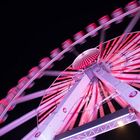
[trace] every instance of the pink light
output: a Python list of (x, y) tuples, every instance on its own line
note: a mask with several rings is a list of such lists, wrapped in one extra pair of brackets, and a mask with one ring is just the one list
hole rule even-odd
[(72, 42), (73, 43), (71, 39), (68, 39), (62, 43), (62, 48), (63, 50), (66, 49), (71, 46)]
[[(138, 5), (137, 1), (133, 0), (135, 1), (133, 1), (129, 3), (125, 6), (126, 11), (129, 11), (134, 9), (138, 7)], [(137, 13), (133, 13), (133, 14), (130, 15), (133, 16)]]
[(89, 66), (95, 62), (99, 54), (99, 50), (94, 48), (92, 49), (90, 49), (85, 51), (76, 58), (73, 63), (72, 66), (74, 69), (83, 69)]
[[(74, 35), (74, 40), (76, 41), (80, 39), (84, 36), (84, 32), (82, 31), (80, 31)], [(84, 40), (81, 40), (80, 44), (81, 42), (81, 44), (85, 43), (85, 39), (82, 39)]]
[(3, 118), (0, 118), (0, 124), (4, 123), (8, 117), (7, 113)]
[[(124, 40), (125, 41), (121, 43), (122, 38), (123, 40), (124, 35), (124, 34), (119, 37), (115, 38), (118, 40), (116, 40), (117, 42), (111, 46), (113, 47), (109, 48), (111, 49), (107, 51), (109, 52), (106, 56), (105, 61), (110, 61), (110, 60), (115, 54), (116, 53), (121, 52), (119, 51), (126, 47), (128, 48), (126, 49), (130, 49), (130, 47), (127, 47), (128, 43), (129, 45), (131, 41), (132, 42), (137, 36), (138, 38), (139, 33), (135, 33), (137, 34), (134, 33), (133, 34), (129, 34), (125, 40)], [(122, 48), (123, 43), (124, 45)]]
[(29, 72), (28, 76), (31, 78), (36, 74), (39, 72), (39, 67), (36, 66), (32, 68), (29, 70)]
[[(103, 25), (110, 20), (109, 16), (107, 15), (106, 15), (102, 17), (98, 20), (100, 25)], [(105, 29), (107, 29), (111, 26), (107, 25), (109, 26), (105, 26)]]
[[(42, 68), (48, 63), (52, 60), (48, 57), (45, 57), (41, 59), (39, 63), (39, 66)], [(48, 67), (51, 68), (53, 66)]]
[(16, 95), (18, 90), (17, 87), (15, 87), (11, 88), (8, 92), (8, 94), (11, 94)]
[(18, 82), (18, 86), (16, 86), (20, 89), (30, 80), (25, 76), (26, 77), (22, 77)]
[(115, 54), (111, 56), (113, 57), (110, 56), (110, 60), (109, 58), (106, 59), (109, 59), (108, 63), (109, 62), (118, 61), (121, 56), (126, 52), (127, 52), (127, 50), (131, 48), (131, 49), (137, 47), (137, 45), (139, 42), (139, 40), (140, 36), (137, 36), (133, 41), (126, 46), (126, 47), (119, 50), (118, 53), (113, 53)]
[[(94, 23), (89, 24), (86, 28), (86, 31), (89, 33), (97, 28), (97, 25)], [(97, 33), (93, 33), (91, 36), (93, 37), (97, 35), (99, 33), (95, 32)]]
[[(56, 48), (52, 51), (51, 51), (50, 55), (52, 59), (56, 57), (57, 55), (58, 57), (58, 54), (62, 51), (58, 48)], [(63, 56), (62, 56), (57, 59), (59, 60), (63, 59)]]
[[(112, 12), (112, 17), (115, 18), (123, 14), (123, 12), (122, 8), (118, 8)], [(116, 21), (117, 24), (121, 22), (122, 22), (123, 18), (121, 18)]]

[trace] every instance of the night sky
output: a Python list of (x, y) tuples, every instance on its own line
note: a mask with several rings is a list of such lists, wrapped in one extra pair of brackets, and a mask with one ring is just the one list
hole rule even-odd
[[(62, 42), (71, 37), (77, 32), (85, 28), (89, 24), (93, 22), (97, 22), (99, 18), (107, 14), (111, 14), (112, 11), (119, 7), (124, 7), (131, 0), (113, 0), (115, 1), (107, 0), (93, 0), (79, 1), (79, 3), (75, 1), (58, 1), (52, 0), (45, 3), (39, 1), (31, 3), (11, 3), (13, 2), (2, 3), (0, 6), (0, 22), (1, 20), (0, 31), (1, 36), (0, 39), (0, 65), (1, 63), (0, 72), (0, 96), (1, 98), (5, 97), (7, 92), (11, 87), (16, 86), (18, 80), (22, 77), (28, 74), (29, 69), (30, 69), (34, 66), (38, 65), (39, 60), (45, 56), (49, 56), (50, 52), (55, 48), (60, 47)], [(126, 126), (101, 135), (97, 137), (97, 140), (134, 140), (139, 139), (140, 135), (140, 130), (139, 126), (135, 123)], [(5, 124), (29, 111), (38, 106), (41, 98), (37, 99), (38, 100), (28, 102), (17, 106), (12, 112), (9, 112), (9, 116)], [(22, 138), (29, 130), (36, 126), (36, 118), (17, 128), (8, 134), (1, 139), (7, 139), (18, 140)], [(121, 30), (123, 31), (130, 20), (129, 18), (119, 25), (111, 25), (111, 31), (106, 32), (106, 40), (110, 39), (121, 34)], [(34, 88), (26, 92), (32, 92), (43, 89), (47, 87), (53, 82), (54, 78), (48, 77), (47, 80), (44, 78), (40, 80), (36, 81), (36, 84)], [(65, 62), (55, 63), (55, 67), (52, 69), (62, 70), (69, 66), (65, 64), (71, 64), (74, 59), (75, 55), (67, 55), (65, 60), (61, 60)], [(94, 39), (95, 44), (99, 44), (99, 37)], [(139, 30), (138, 24), (134, 30)]]

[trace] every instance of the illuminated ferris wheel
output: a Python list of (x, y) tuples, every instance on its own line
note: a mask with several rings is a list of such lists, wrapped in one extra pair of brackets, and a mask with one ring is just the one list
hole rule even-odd
[[(61, 139), (66, 140), (94, 139), (98, 135), (127, 124), (139, 120), (140, 106), (140, 45), (140, 32), (138, 31), (132, 32), (133, 27), (137, 24), (140, 17), (140, 7), (138, 2), (132, 1), (126, 5), (125, 10), (119, 8), (112, 12), (111, 16), (105, 15), (98, 20), (99, 26), (94, 23), (89, 24), (85, 29), (86, 33), (83, 31), (76, 33), (73, 37), (74, 42), (69, 39), (62, 43), (62, 51), (58, 48), (54, 49), (50, 54), (50, 57), (45, 57), (40, 61), (38, 66), (34, 67), (30, 70), (28, 75), (20, 79), (17, 86), (10, 89), (6, 97), (0, 101), (0, 120), (2, 124), (7, 118), (8, 111), (12, 111), (17, 104), (32, 100), (43, 96), (42, 100), (37, 108), (22, 116), (18, 119), (5, 126), (0, 129), (0, 136), (4, 135), (10, 131), (34, 117), (37, 117), (37, 126), (22, 139), (26, 140), (43, 139), (50, 140), (54, 139), (57, 140)], [(77, 51), (73, 48), (78, 44), (84, 44), (89, 36), (92, 40), (97, 35), (100, 30), (100, 42), (98, 45), (87, 48), (74, 59), (73, 63), (68, 66), (63, 71), (51, 70), (55, 61), (62, 61), (65, 57), (64, 53), (73, 53), (77, 54)], [(132, 18), (129, 24), (121, 35), (105, 42), (105, 32), (110, 29), (110, 25), (114, 23), (118, 24), (122, 22), (125, 17), (129, 16)], [(57, 76), (54, 82), (46, 89), (25, 95), (25, 91), (33, 87), (36, 79), (40, 79), (46, 76)], [(105, 104), (108, 108), (110, 113), (106, 116), (105, 112)], [(122, 109), (118, 110), (113, 102), (116, 102)]]

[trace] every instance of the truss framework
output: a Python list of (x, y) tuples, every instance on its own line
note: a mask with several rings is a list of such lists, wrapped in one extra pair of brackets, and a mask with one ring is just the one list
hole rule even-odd
[(117, 128), (122, 126), (118, 123), (121, 122), (124, 124), (122, 125), (127, 125), (127, 124), (137, 121), (135, 113), (130, 113), (128, 108), (124, 108), (126, 109), (122, 109), (114, 113), (108, 115), (102, 118), (100, 118), (97, 120), (91, 122), (80, 127), (75, 128), (72, 130), (56, 136), (55, 139), (56, 140), (87, 140), (91, 138), (96, 137), (96, 136), (109, 131)]

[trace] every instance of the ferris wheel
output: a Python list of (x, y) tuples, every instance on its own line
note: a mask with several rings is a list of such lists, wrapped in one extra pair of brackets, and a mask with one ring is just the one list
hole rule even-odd
[[(10, 89), (4, 99), (0, 100), (0, 122), (2, 123), (8, 119), (8, 111), (12, 111), (16, 105), (41, 97), (43, 97), (38, 107), (5, 126), (0, 129), (0, 137), (31, 119), (37, 116), (37, 126), (22, 139), (24, 140), (33, 139), (60, 140), (58, 139), (69, 140), (93, 139), (98, 135), (119, 127), (136, 121), (139, 122), (140, 104), (140, 49), (140, 31), (131, 32), (136, 24), (137, 24), (140, 17), (140, 7), (138, 2), (132, 1), (126, 5), (125, 9), (119, 8), (112, 12), (111, 16), (105, 15), (98, 20), (99, 26), (94, 23), (89, 24), (85, 29), (86, 33), (83, 31), (78, 32), (73, 36), (73, 40), (69, 39), (62, 43), (61, 51), (58, 47), (50, 53), (50, 57), (45, 57), (40, 61), (38, 66), (34, 67), (30, 70), (28, 75), (19, 80), (17, 86)], [(131, 16), (131, 20), (121, 35), (118, 36), (105, 41), (105, 32), (110, 29), (110, 25), (115, 23), (116, 24), (123, 22), (123, 19), (128, 16)], [(46, 76), (57, 76), (53, 83), (46, 89), (25, 95), (25, 91), (33, 87), (36, 79), (40, 79)], [(62, 61), (65, 57), (65, 53), (73, 53), (77, 55), (73, 62), (62, 71), (55, 70), (51, 70), (56, 61)], [(100, 31), (100, 40), (99, 45), (86, 48), (79, 53), (74, 47), (78, 44), (84, 44), (89, 36), (92, 39), (97, 36)], [(118, 110), (114, 104), (115, 101), (122, 109)], [(107, 116), (105, 106), (109, 109), (109, 113)]]

